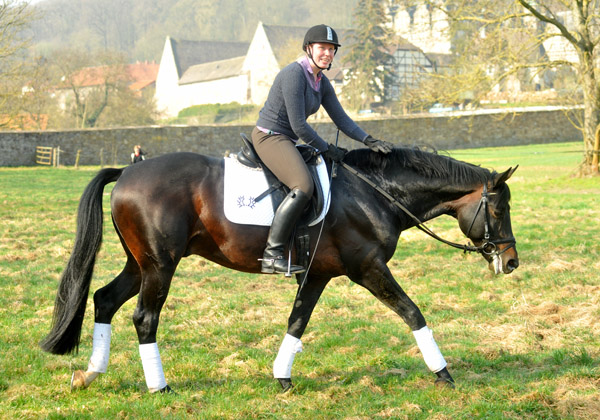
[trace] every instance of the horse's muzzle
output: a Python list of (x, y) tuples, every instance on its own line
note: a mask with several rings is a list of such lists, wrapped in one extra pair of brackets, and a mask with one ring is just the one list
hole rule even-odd
[(515, 255), (501, 254), (503, 255), (496, 254), (492, 256), (491, 261), (489, 261), (489, 269), (496, 274), (505, 273), (503, 274), (508, 274), (512, 273), (515, 269), (519, 267), (519, 262), (518, 258), (515, 252)]

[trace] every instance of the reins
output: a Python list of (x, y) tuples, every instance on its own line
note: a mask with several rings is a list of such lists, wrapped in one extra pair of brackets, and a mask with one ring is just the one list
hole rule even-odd
[[(385, 197), (393, 204), (414, 220), (416, 223), (416, 227), (438, 241), (455, 248), (463, 250), (463, 252), (475, 252), (500, 255), (512, 247), (516, 244), (514, 237), (500, 240), (491, 241), (489, 238), (489, 222), (488, 199), (487, 185), (484, 184), (484, 190), (476, 213), (470, 225), (468, 234), (471, 230), (479, 212), (482, 206), (485, 208), (485, 233), (484, 242), (481, 246), (477, 246), (452, 242), (442, 238), (436, 234), (430, 229), (418, 218), (413, 214), (403, 205), (386, 191), (357, 170), (342, 161), (338, 163), (344, 168), (362, 180)], [(497, 253), (497, 245), (502, 243), (510, 243), (512, 245)]]

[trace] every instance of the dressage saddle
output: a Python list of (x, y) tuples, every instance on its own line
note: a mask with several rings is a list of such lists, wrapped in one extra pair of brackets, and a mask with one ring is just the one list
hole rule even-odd
[[(246, 166), (253, 168), (259, 168), (263, 170), (269, 186), (267, 190), (254, 199), (258, 202), (269, 195), (272, 197), (273, 211), (275, 212), (290, 190), (272, 173), (260, 159), (251, 142), (244, 133), (241, 133), (242, 142), (242, 146), (237, 155), (237, 161)], [(317, 166), (322, 158), (312, 146), (301, 144), (296, 146), (306, 163), (314, 183), (314, 192), (311, 201), (303, 213), (298, 224), (307, 224), (316, 219), (321, 213), (325, 204), (325, 194), (322, 187), (317, 170)]]

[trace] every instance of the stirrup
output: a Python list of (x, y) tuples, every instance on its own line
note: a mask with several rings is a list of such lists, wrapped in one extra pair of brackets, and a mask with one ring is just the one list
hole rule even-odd
[(302, 266), (285, 263), (285, 266), (280, 265), (276, 265), (276, 262), (284, 262), (283, 256), (276, 256), (268, 258), (263, 258), (257, 259), (262, 262), (261, 267), (261, 272), (267, 274), (272, 274), (277, 273), (284, 274), (289, 277), (294, 274), (299, 274), (305, 272), (306, 268)]

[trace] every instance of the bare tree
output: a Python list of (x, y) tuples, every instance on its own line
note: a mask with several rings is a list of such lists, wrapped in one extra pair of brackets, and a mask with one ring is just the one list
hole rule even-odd
[(152, 92), (135, 91), (130, 88), (134, 79), (132, 74), (131, 65), (127, 64), (123, 55), (113, 51), (100, 51), (92, 53), (70, 49), (56, 52), (48, 60), (55, 74), (54, 91), (58, 105), (63, 111), (63, 117), (54, 114), (52, 119), (63, 128), (77, 128), (108, 127), (130, 125), (145, 125), (154, 123), (156, 115)]
[[(27, 29), (35, 17), (33, 12), (26, 1), (16, 0), (0, 0), (0, 113), (6, 117), (2, 119), (5, 125), (18, 112), (23, 78), (27, 75), (24, 69), (24, 57), (31, 42)], [(0, 125), (4, 124), (0, 120)]]
[(74, 117), (76, 126), (80, 128), (94, 127), (103, 112), (108, 105), (111, 97), (126, 80), (125, 62), (122, 55), (110, 52), (87, 53), (82, 51), (68, 50), (62, 50), (54, 54), (50, 60), (57, 69), (60, 76), (58, 92), (58, 99), (65, 111)]
[(586, 172), (598, 172), (598, 166), (599, 142), (596, 134), (600, 128), (600, 75), (598, 65), (598, 48), (600, 41), (600, 9), (600, 2), (596, 0), (567, 0), (545, 1), (517, 0), (529, 15), (553, 28), (547, 35), (540, 37), (540, 41), (546, 38), (557, 37), (567, 42), (577, 54), (578, 61), (562, 60), (551, 60), (550, 65), (560, 66), (565, 65), (573, 67), (577, 74), (580, 84), (583, 89), (584, 115), (583, 128), (583, 137), (585, 148), (584, 164)]
[[(515, 92), (543, 88), (545, 83), (550, 86), (563, 84), (572, 73), (576, 88), (570, 89), (579, 105), (583, 102), (583, 121), (572, 121), (581, 129), (585, 153), (582, 165), (582, 173), (598, 173), (598, 142), (596, 134), (600, 123), (599, 53), (597, 48), (600, 41), (600, 0), (426, 0), (417, 2), (445, 12), (450, 23), (448, 36), (452, 39), (454, 63), (446, 73), (433, 75), (433, 80), (426, 81), (424, 91), (439, 96), (456, 99), (468, 93), (479, 97), (501, 87), (513, 87)], [(415, 0), (391, 0), (395, 6), (416, 7)]]

